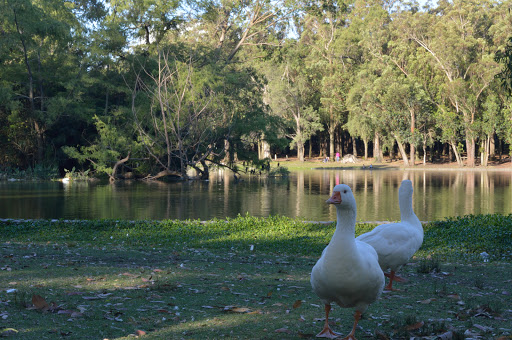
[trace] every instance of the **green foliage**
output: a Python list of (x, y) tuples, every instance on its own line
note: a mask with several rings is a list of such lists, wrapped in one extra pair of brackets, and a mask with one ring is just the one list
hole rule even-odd
[[(225, 220), (212, 220), (207, 222), (170, 220), (158, 221), (118, 221), (108, 220), (86, 221), (33, 221), (21, 223), (1, 222), (4, 226), (0, 230), (0, 239), (10, 239), (20, 242), (45, 242), (58, 239), (64, 242), (109, 242), (113, 239), (129, 246), (206, 248), (225, 251), (246, 252), (253, 244), (255, 252), (261, 251), (265, 253), (312, 256), (320, 254), (331, 238), (335, 228), (334, 224), (310, 223), (279, 216), (260, 218), (247, 215)], [(471, 215), (431, 223), (425, 226), (425, 235), (423, 245), (417, 255), (422, 258), (433, 257), (424, 264), (430, 271), (437, 268), (440, 260), (449, 258), (484, 262), (479, 253), (486, 251), (491, 261), (499, 260), (510, 261), (512, 257), (512, 245), (510, 241), (512, 234), (512, 215)], [(356, 224), (356, 236), (373, 229), (376, 225)]]
[(268, 175), (268, 176), (273, 177), (283, 177), (288, 176), (290, 172), (287, 167), (281, 166), (280, 167), (276, 167), (272, 168), (271, 169)]
[(504, 260), (509, 261), (512, 257), (511, 241), (512, 237), (512, 215), (505, 216), (503, 215), (495, 214), (493, 215), (469, 215), (461, 217), (448, 218), (444, 221), (432, 222), (425, 226), (425, 237), (419, 253), (425, 256), (429, 254), (433, 256), (440, 256), (444, 259), (449, 258), (461, 258), (484, 261), (480, 253), (485, 252), (489, 254), (489, 260)]
[[(141, 148), (140, 143), (133, 139), (133, 129), (129, 129), (129, 126), (117, 126), (122, 119), (119, 115), (116, 117), (108, 117), (106, 122), (97, 116), (94, 117), (95, 125), (99, 135), (97, 140), (89, 146), (73, 147), (65, 146), (61, 149), (70, 157), (76, 159), (81, 163), (90, 162), (97, 175), (101, 175), (116, 176), (112, 173), (115, 163), (131, 154), (136, 155)], [(114, 119), (118, 123), (113, 123)]]
[(53, 180), (59, 178), (59, 174), (57, 166), (53, 165), (41, 164), (37, 164), (33, 167), (30, 167), (25, 169), (13, 168), (6, 168), (0, 169), (0, 180), (13, 180), (11, 179), (20, 180)]
[(67, 178), (71, 180), (86, 180), (90, 179), (90, 174), (89, 176), (90, 170), (88, 169), (84, 171), (77, 171), (74, 166), (71, 170), (65, 169), (64, 170), (65, 174), (65, 178)]
[[(386, 2), (358, 3), (331, 2), (327, 3), (282, 2), (192, 1), (137, 0), (104, 2), (95, 0), (61, 1), (3, 0), (0, 7), (0, 163), (23, 169), (47, 162), (61, 165), (80, 162), (100, 173), (112, 175), (114, 164), (129, 153), (139, 160), (123, 165), (146, 176), (164, 170), (186, 173), (187, 167), (205, 167), (205, 158), (217, 164), (235, 159), (252, 161), (262, 156), (256, 152), (263, 142), (270, 144), (273, 152), (295, 147), (303, 160), (305, 143), (329, 140), (331, 147), (347, 129), (351, 136), (363, 139), (366, 149), (373, 138), (382, 138), (392, 147), (394, 143), (429, 146), (437, 140), (455, 147), (466, 139), (479, 141), (495, 134), (509, 144), (511, 98), (493, 81), (495, 74), (510, 85), (510, 12), (505, 2), (441, 2), (429, 11), (403, 1), (391, 11)], [(169, 57), (167, 70), (157, 68), (163, 54)], [(173, 86), (161, 80), (172, 75)], [(199, 111), (202, 119), (191, 119)]]
[(424, 259), (423, 259), (419, 261), (417, 269), (416, 268), (417, 273), (427, 274), (430, 273), (435, 272), (439, 272), (440, 268), (440, 260), (435, 257), (428, 258)]
[(497, 52), (495, 58), (496, 61), (503, 64), (503, 68), (500, 73), (496, 74), (496, 78), (500, 79), (503, 87), (506, 88), (509, 94), (512, 94), (512, 37), (510, 37), (507, 44), (504, 49)]

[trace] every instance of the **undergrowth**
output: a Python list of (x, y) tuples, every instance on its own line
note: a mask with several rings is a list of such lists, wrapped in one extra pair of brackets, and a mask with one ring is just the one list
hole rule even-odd
[[(335, 224), (305, 222), (281, 216), (272, 216), (265, 218), (246, 216), (238, 216), (237, 218), (222, 220), (216, 219), (205, 222), (195, 220), (131, 221), (107, 220), (77, 221), (51, 220), (35, 220), (22, 222), (0, 221), (0, 240), (23, 242), (50, 242), (87, 243), (120, 244), (126, 246), (134, 246), (158, 248), (172, 246), (241, 252), (248, 250), (272, 254), (315, 255), (321, 252), (330, 240), (335, 229)], [(430, 223), (424, 226), (425, 233), (422, 247), (416, 255), (420, 258), (434, 258), (437, 262), (448, 259), (456, 259), (474, 261), (510, 261), (512, 257), (512, 215), (469, 215)], [(356, 224), (356, 236), (373, 229), (376, 225), (368, 224)], [(419, 270), (428, 272), (436, 269), (439, 263), (423, 263), (426, 267)]]

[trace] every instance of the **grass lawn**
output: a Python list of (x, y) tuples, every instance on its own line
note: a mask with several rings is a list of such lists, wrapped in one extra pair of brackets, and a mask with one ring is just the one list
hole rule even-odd
[[(120, 339), (138, 337), (145, 339), (289, 339), (312, 338), (322, 329), (324, 313), (321, 301), (311, 292), (309, 273), (334, 231), (334, 225), (307, 223), (281, 217), (260, 218), (241, 217), (225, 221), (216, 220), (206, 224), (196, 221), (103, 221), (69, 222), (60, 221), (0, 222), (0, 335), (15, 339)], [(397, 283), (398, 292), (384, 293), (378, 301), (371, 305), (359, 324), (356, 335), (359, 339), (461, 339), (467, 337), (486, 339), (512, 339), (512, 241), (512, 216), (488, 215), (466, 217), (435, 222), (425, 226), (424, 246), (400, 273), (409, 282)], [(331, 316), (332, 328), (347, 335), (352, 325), (353, 310), (334, 307)], [(357, 234), (370, 230), (373, 225), (357, 225)], [(488, 254), (488, 262), (479, 254), (484, 251)]]

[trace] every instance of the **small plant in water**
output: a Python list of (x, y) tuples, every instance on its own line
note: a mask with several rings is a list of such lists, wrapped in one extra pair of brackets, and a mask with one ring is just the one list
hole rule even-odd
[(74, 166), (71, 170), (65, 169), (64, 170), (65, 174), (65, 178), (67, 178), (71, 180), (88, 180), (89, 178), (89, 174), (90, 170), (89, 169), (84, 171), (77, 171)]

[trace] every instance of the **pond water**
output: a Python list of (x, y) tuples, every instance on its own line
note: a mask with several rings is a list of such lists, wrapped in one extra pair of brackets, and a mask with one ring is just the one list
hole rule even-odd
[(113, 184), (80, 182), (0, 182), (0, 218), (47, 219), (198, 219), (202, 220), (231, 217), (248, 214), (261, 217), (280, 215), (314, 221), (332, 221), (336, 219), (335, 208), (325, 203), (335, 184), (344, 183), (350, 185), (355, 195), (358, 209), (358, 221), (395, 221), (400, 219), (398, 203), (398, 187), (403, 179), (412, 179), (414, 190), (413, 203), (416, 214), (423, 221), (437, 220), (452, 216), (462, 216), (468, 214), (493, 213), (512, 214), (512, 171), (460, 170), (377, 170), (347, 169), (343, 170), (314, 170), (294, 171), (286, 178), (264, 178), (257, 176), (244, 176), (242, 181), (234, 182), (230, 172), (220, 171), (212, 175), (209, 181), (196, 181), (173, 183), (130, 181), (120, 181)]

